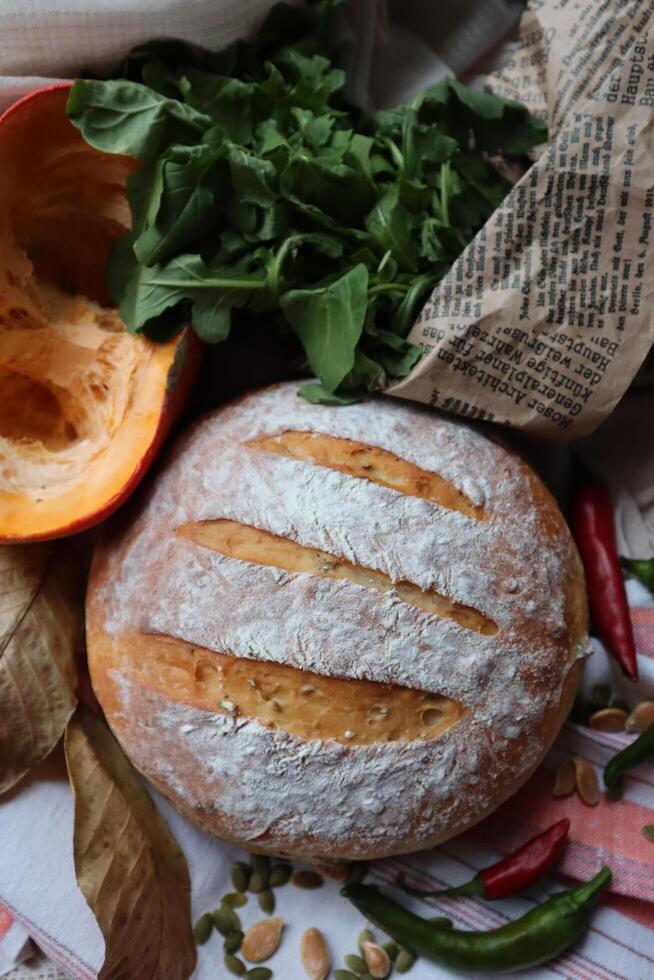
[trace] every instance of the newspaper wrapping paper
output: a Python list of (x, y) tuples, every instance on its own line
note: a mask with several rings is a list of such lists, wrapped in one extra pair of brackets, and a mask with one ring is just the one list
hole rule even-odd
[(504, 423), (550, 438), (569, 439), (588, 434), (610, 413), (624, 393), (654, 342), (654, 259), (652, 221), (654, 209), (654, 41), (652, 0), (534, 0), (522, 19), (519, 44), (503, 70), (489, 81), (495, 93), (522, 100), (548, 120), (550, 139), (538, 158), (434, 291), (408, 336), (425, 353), (408, 377), (387, 389), (390, 394), (423, 402), (460, 415)]

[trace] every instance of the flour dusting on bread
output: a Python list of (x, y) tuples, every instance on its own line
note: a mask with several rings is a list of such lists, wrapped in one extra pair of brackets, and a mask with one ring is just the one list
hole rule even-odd
[[(577, 557), (566, 526), (550, 498), (522, 461), (469, 426), (415, 406), (376, 399), (346, 408), (310, 406), (298, 399), (293, 383), (250, 395), (201, 421), (175, 445), (165, 468), (131, 526), (105, 546), (95, 565), (89, 602), (91, 666), (95, 685), (111, 699), (107, 717), (137, 765), (193, 818), (221, 835), (278, 850), (337, 856), (369, 856), (429, 846), (469, 824), (494, 807), (533, 770), (559, 728), (562, 701), (570, 701), (569, 673), (576, 659), (585, 654), (585, 618)], [(464, 717), (434, 740), (356, 746), (299, 738), (251, 719), (201, 709), (138, 681), (138, 672), (120, 652), (120, 637), (134, 631), (252, 660), (289, 665), (307, 672), (347, 678), (363, 679), (441, 694), (464, 704)], [(323, 577), (233, 558), (176, 533), (183, 526), (214, 521), (235, 522), (426, 591), (476, 611), (498, 627), (488, 636), (403, 601), (400, 586), (383, 592), (344, 578)], [(314, 433), (367, 444), (443, 478), (484, 513), (481, 519), (349, 473), (247, 444), (287, 432)], [(114, 654), (94, 656), (94, 635)]]

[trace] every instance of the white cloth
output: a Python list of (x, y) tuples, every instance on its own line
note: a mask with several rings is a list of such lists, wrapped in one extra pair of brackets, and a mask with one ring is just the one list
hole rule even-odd
[[(86, 68), (101, 72), (124, 55), (133, 45), (152, 38), (178, 37), (216, 50), (255, 30), (274, 0), (0, 0), (0, 109), (54, 78), (70, 78)], [(521, 7), (510, 0), (442, 0), (436, 20), (433, 5), (421, 2), (394, 4), (394, 21), (390, 21), (385, 0), (350, 0), (347, 10), (353, 43), (348, 60), (352, 97), (366, 106), (391, 104), (407, 98), (448, 71), (459, 74), (489, 52), (515, 24)], [(405, 12), (410, 22), (410, 29), (398, 22)]]
[[(75, 980), (94, 980), (103, 958), (103, 942), (99, 929), (75, 882), (72, 848), (72, 800), (60, 751), (36, 769), (27, 783), (0, 806), (0, 900), (19, 913), (39, 945)], [(344, 968), (343, 956), (357, 950), (357, 936), (367, 922), (338, 893), (340, 885), (327, 879), (320, 892), (306, 892), (291, 885), (276, 890), (277, 912), (286, 922), (284, 938), (277, 953), (266, 963), (280, 980), (296, 980), (303, 975), (299, 957), (300, 937), (310, 925), (322, 930), (330, 945), (335, 968)], [(193, 887), (193, 917), (197, 917), (217, 905), (222, 895), (231, 890), (229, 872), (231, 861), (244, 858), (244, 852), (206, 836), (173, 810), (159, 795), (152, 793), (186, 855)], [(647, 961), (632, 950), (647, 950), (651, 935), (646, 928), (604, 907), (594, 915), (595, 933), (586, 935), (576, 947), (576, 955), (598, 957), (598, 937), (605, 933), (614, 969), (615, 944), (607, 940), (618, 931), (630, 953), (618, 952), (622, 959), (620, 972), (606, 975), (627, 977), (646, 976)], [(461, 860), (478, 868), (498, 858), (497, 852), (469, 843), (462, 852), (456, 841), (448, 843), (447, 852), (412, 856), (412, 866), (431, 871), (442, 881), (453, 883), (461, 880)], [(491, 921), (476, 920), (475, 928), (489, 928), (496, 913), (516, 918), (545, 897), (552, 886), (549, 882), (531, 890), (529, 895), (503, 901), (485, 909)], [(192, 980), (214, 980), (228, 976), (222, 965), (222, 940), (216, 932), (207, 944), (199, 948), (199, 961)], [(411, 980), (455, 979), (456, 974), (420, 959), (411, 972)], [(595, 978), (599, 975), (568, 972), (567, 963), (562, 970), (547, 967), (529, 972), (530, 980), (554, 980), (557, 976)], [(245, 908), (237, 910), (245, 927), (263, 917), (252, 895)], [(393, 867), (381, 865), (373, 872), (375, 880), (386, 883)], [(422, 915), (434, 915), (436, 910), (422, 907)]]
[[(132, 45), (152, 37), (175, 36), (218, 48), (253, 29), (271, 5), (270, 0), (0, 0), (0, 108), (52, 78), (70, 77), (85, 67), (100, 70), (124, 55)], [(72, 856), (72, 800), (59, 751), (0, 803), (0, 902), (6, 902), (46, 952), (50, 952), (71, 975), (92, 980), (103, 959), (101, 934), (76, 884)], [(368, 105), (387, 105), (406, 98), (448, 70), (472, 71), (514, 23), (520, 7), (502, 0), (443, 0), (438, 6), (415, 0), (392, 2), (393, 13), (406, 19), (405, 26), (390, 25), (383, 0), (352, 0), (351, 9), (352, 46), (349, 57), (355, 98)], [(285, 940), (270, 964), (277, 977), (293, 980), (300, 975), (298, 948), (302, 931), (317, 925), (334, 945), (335, 965), (342, 966), (342, 955), (354, 951), (363, 920), (338, 894), (338, 885), (328, 880), (321, 892), (308, 894), (289, 886), (277, 891), (278, 911), (288, 923)], [(192, 883), (194, 917), (211, 908), (228, 889), (229, 863), (241, 853), (202, 834), (157, 796), (158, 803), (188, 859)], [(620, 917), (616, 926), (616, 913), (603, 907), (594, 922), (600, 932), (584, 938), (578, 950), (589, 948), (602, 960), (601, 933), (618, 932), (632, 948), (647, 949), (648, 933), (640, 924)], [(645, 484), (617, 476), (617, 465), (630, 466), (629, 459), (609, 464), (616, 486), (629, 495), (624, 528), (635, 527), (654, 502)], [(224, 975), (219, 937), (215, 936), (201, 950), (195, 980), (213, 980)], [(424, 860), (446, 881), (460, 880), (460, 869), (450, 858), (430, 856)], [(451, 975), (421, 960), (411, 973), (412, 980)], [(491, 849), (479, 848), (461, 855), (479, 867), (498, 856)], [(625, 976), (645, 976), (648, 963), (634, 956), (624, 963)], [(520, 914), (530, 906), (526, 898), (517, 898), (498, 905), (511, 917)], [(245, 925), (262, 916), (252, 897), (241, 913)], [(557, 975), (546, 968), (530, 972), (531, 979)], [(650, 472), (648, 488), (654, 487), (654, 472)], [(602, 458), (602, 446), (592, 450)], [(462, 846), (452, 842), (452, 853)], [(634, 533), (625, 529), (625, 540)]]
[(33, 945), (28, 931), (22, 923), (15, 920), (9, 929), (2, 937), (0, 944), (0, 977), (4, 976), (13, 969), (15, 965), (24, 962), (30, 955), (33, 949)]
[(23, 85), (23, 76), (71, 77), (85, 68), (101, 71), (123, 56), (133, 45), (155, 37), (178, 37), (210, 47), (221, 48), (254, 29), (273, 3), (269, 0), (1, 0), (0, 5), (0, 76), (5, 76), (5, 88)]

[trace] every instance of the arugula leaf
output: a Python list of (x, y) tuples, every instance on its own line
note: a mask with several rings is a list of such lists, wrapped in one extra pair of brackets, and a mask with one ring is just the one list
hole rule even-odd
[(194, 326), (203, 339), (214, 342), (228, 336), (231, 310), (248, 302), (252, 292), (266, 289), (265, 275), (261, 270), (248, 271), (243, 261), (232, 267), (209, 266), (197, 255), (182, 255), (166, 265), (143, 266), (135, 259), (132, 236), (128, 235), (121, 240), (114, 250), (109, 281), (110, 292), (119, 303), (119, 310), (125, 322), (134, 333), (141, 332), (149, 322), (171, 308), (192, 306)]
[(383, 252), (390, 251), (397, 259), (399, 265), (414, 272), (417, 266), (413, 234), (414, 216), (401, 204), (399, 199), (400, 189), (398, 184), (394, 184), (379, 199), (365, 219), (365, 226), (370, 234), (371, 240)]
[(224, 135), (238, 144), (251, 140), (256, 118), (253, 109), (253, 96), (257, 87), (255, 83), (227, 77), (221, 77), (201, 71), (190, 69), (180, 80), (180, 87), (187, 104), (218, 123)]
[[(281, 131), (278, 124), (275, 120), (269, 119), (259, 124), (254, 135), (254, 147), (262, 157), (267, 158), (281, 150), (285, 151), (289, 149), (289, 145), (286, 137)], [(282, 159), (286, 162), (288, 156), (284, 155)]]
[(295, 106), (290, 110), (298, 125), (299, 132), (304, 140), (312, 149), (317, 150), (327, 144), (331, 136), (336, 121), (334, 117), (329, 114), (316, 115), (308, 110)]
[(251, 42), (238, 41), (219, 53), (172, 39), (139, 44), (115, 70), (113, 80), (76, 82), (69, 95), (68, 114), (90, 144), (105, 152), (132, 154), (145, 165), (128, 177), (127, 195), (132, 215), (132, 232), (112, 250), (107, 283), (128, 328), (156, 340), (167, 339), (190, 320), (199, 336), (212, 344), (227, 338), (237, 308), (248, 318), (261, 317), (283, 345), (296, 335), (319, 382), (301, 389), (308, 400), (346, 403), (411, 370), (421, 353), (404, 339), (430, 291), (504, 198), (511, 185), (489, 164), (488, 153), (522, 154), (546, 137), (545, 126), (522, 106), (446, 79), (405, 104), (368, 117), (343, 96), (344, 72), (332, 63), (329, 43), (332, 0), (319, 0), (304, 7), (276, 4)]
[(283, 237), (290, 224), (290, 210), (284, 201), (277, 201), (270, 206), (261, 210), (260, 214), (261, 218), (260, 223), (252, 234), (256, 238), (262, 241), (278, 240)]
[[(316, 232), (296, 235), (287, 238), (276, 254), (268, 271), (269, 284), (275, 295), (280, 296), (289, 282), (299, 278), (306, 281), (311, 279), (317, 280), (321, 278), (320, 272), (324, 274), (329, 270), (324, 262), (316, 262), (315, 253), (327, 259), (340, 259), (344, 252), (342, 241), (331, 235)], [(292, 262), (292, 270), (288, 269)]]
[(179, 86), (176, 80), (162, 63), (158, 61), (151, 61), (143, 65), (142, 74), (142, 80), (144, 84), (166, 98), (177, 99), (180, 91)]
[(271, 205), (276, 201), (278, 194), (276, 187), (277, 179), (276, 169), (271, 162), (261, 159), (250, 153), (236, 146), (230, 145), (227, 151), (227, 159), (231, 173), (233, 189), (237, 194), (240, 201), (267, 207)]
[(384, 380), (384, 372), (382, 366), (376, 361), (366, 355), (361, 349), (356, 349), (354, 365), (344, 380), (342, 387), (344, 391), (360, 394), (364, 392), (373, 392), (382, 387)]
[(312, 110), (316, 112), (325, 107), (331, 96), (345, 86), (345, 73), (339, 69), (333, 69), (328, 59), (319, 55), (308, 57), (297, 49), (285, 48), (275, 61), (286, 77), (295, 82), (290, 95), (293, 104)]
[(195, 147), (173, 147), (162, 156), (154, 167), (145, 168), (130, 175), (127, 192), (133, 216), (133, 226), (138, 235), (134, 243), (134, 252), (141, 263), (146, 266), (162, 263), (202, 241), (208, 241), (216, 218), (216, 204), (217, 178), (208, 171), (217, 158), (206, 146)]
[(440, 124), (447, 133), (455, 138), (460, 146), (465, 146), (466, 135), (472, 130), (478, 150), (499, 151), (519, 156), (547, 138), (547, 128), (545, 122), (530, 114), (526, 106), (512, 100), (507, 100), (486, 92), (471, 89), (452, 78), (446, 78), (425, 91), (419, 98), (419, 117), (423, 122)]
[(280, 175), (280, 191), (292, 203), (299, 203), (307, 214), (321, 212), (331, 222), (342, 225), (357, 225), (373, 203), (370, 187), (357, 171), (345, 165), (327, 166), (304, 151), (293, 157)]
[(151, 89), (131, 82), (117, 81), (96, 82), (78, 80), (72, 86), (67, 103), (67, 113), (72, 122), (77, 125), (86, 141), (95, 148), (103, 151), (129, 155), (145, 162), (151, 162), (169, 145), (174, 143), (193, 144), (212, 123), (210, 118), (201, 114), (183, 102), (167, 98)]
[(243, 41), (238, 41), (219, 52), (214, 52), (195, 44), (177, 39), (159, 38), (138, 45), (107, 72), (110, 79), (123, 79), (136, 82), (147, 82), (146, 77), (148, 66), (156, 64), (171, 77), (175, 75), (177, 69), (181, 66), (194, 67), (222, 75), (231, 75), (235, 71), (246, 46)]
[(407, 106), (378, 112), (376, 118), (380, 133), (385, 135), (397, 145), (397, 153), (404, 175), (410, 179), (420, 177), (427, 168), (428, 164), (441, 164), (450, 159), (457, 151), (459, 147), (457, 140), (443, 132), (439, 127), (420, 122), (418, 110), (423, 97), (419, 96), (415, 101)]
[(192, 316), (194, 328), (199, 337), (207, 343), (218, 343), (226, 339), (229, 335), (231, 328), (233, 309), (245, 305), (247, 301), (247, 294), (237, 288), (223, 290), (217, 295), (194, 301), (192, 309)]
[(443, 225), (441, 221), (434, 217), (429, 217), (424, 220), (420, 229), (420, 253), (423, 258), (435, 264), (439, 264), (446, 260), (446, 255), (445, 248), (440, 236)]
[(375, 342), (371, 349), (375, 354), (375, 359), (389, 376), (402, 377), (407, 375), (420, 358), (422, 353), (421, 348), (416, 345), (410, 343), (397, 334), (382, 328), (377, 328), (374, 337)]
[(320, 377), (325, 388), (333, 392), (354, 365), (356, 347), (362, 331), (366, 313), (367, 299), (368, 269), (360, 263), (331, 284), (308, 290), (297, 289), (286, 292), (281, 299), (282, 310), (303, 344), (311, 368)]
[(301, 385), (297, 393), (308, 401), (314, 404), (349, 405), (357, 402), (361, 399), (356, 395), (334, 392), (329, 390), (323, 385), (319, 383)]

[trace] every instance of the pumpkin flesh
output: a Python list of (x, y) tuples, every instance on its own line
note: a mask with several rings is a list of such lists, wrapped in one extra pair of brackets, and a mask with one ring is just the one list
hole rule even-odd
[(92, 525), (114, 510), (143, 474), (172, 421), (189, 360), (189, 338), (185, 335), (165, 345), (128, 334), (106, 292), (105, 275), (109, 250), (130, 224), (124, 190), (127, 177), (135, 165), (130, 159), (101, 154), (86, 145), (64, 115), (68, 85), (36, 92), (8, 111), (0, 121), (0, 541), (22, 541), (61, 536)]

